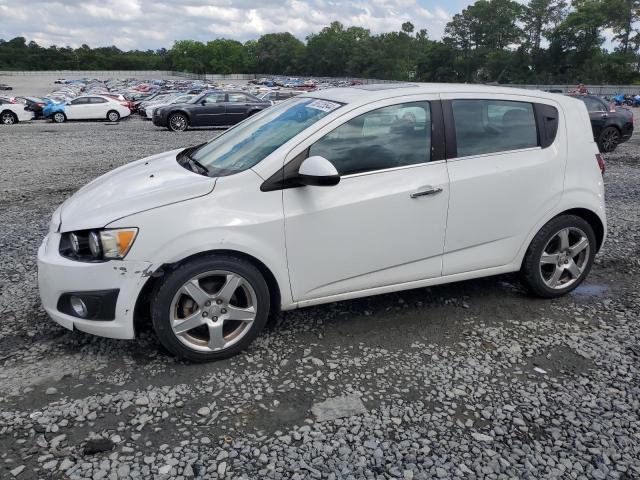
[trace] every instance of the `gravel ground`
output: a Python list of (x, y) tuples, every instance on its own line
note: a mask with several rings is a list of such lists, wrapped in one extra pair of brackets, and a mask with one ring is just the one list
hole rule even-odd
[(49, 320), (40, 307), (36, 283), (36, 252), (53, 209), (87, 181), (117, 166), (153, 153), (200, 142), (216, 134), (215, 129), (172, 134), (134, 117), (115, 125), (94, 122), (55, 124), (40, 122), (0, 128), (0, 361), (0, 478), (137, 478), (174, 479), (205, 478), (361, 479), (365, 478), (640, 479), (640, 261), (640, 142), (633, 140), (608, 157), (607, 183), (609, 238), (586, 283), (571, 295), (554, 301), (535, 300), (523, 292), (515, 276), (501, 276), (362, 299), (289, 312), (274, 320), (248, 351), (232, 359), (204, 365), (181, 363), (168, 356), (148, 330), (133, 342), (104, 339), (66, 330)]

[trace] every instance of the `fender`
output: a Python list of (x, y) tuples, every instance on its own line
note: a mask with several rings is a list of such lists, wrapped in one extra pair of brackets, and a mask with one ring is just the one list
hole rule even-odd
[(528, 233), (526, 239), (520, 248), (512, 264), (519, 267), (521, 265), (527, 250), (533, 239), (540, 229), (553, 218), (570, 210), (581, 209), (589, 211), (595, 214), (599, 219), (603, 225), (604, 235), (599, 247), (602, 248), (606, 239), (606, 218), (604, 210), (604, 204), (601, 198), (593, 192), (587, 189), (574, 189), (564, 192), (560, 202), (555, 205), (552, 209), (544, 214), (532, 228)]

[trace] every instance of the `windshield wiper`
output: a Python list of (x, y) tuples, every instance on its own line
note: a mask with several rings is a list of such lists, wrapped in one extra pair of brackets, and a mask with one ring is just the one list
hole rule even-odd
[(187, 156), (187, 160), (191, 166), (194, 166), (198, 168), (202, 171), (208, 176), (209, 174), (209, 169), (198, 161), (188, 155)]
[(196, 150), (202, 146), (202, 144), (194, 146), (188, 147), (179, 153), (179, 161), (183, 166), (188, 167), (191, 171), (209, 176), (209, 169), (197, 160), (190, 155)]

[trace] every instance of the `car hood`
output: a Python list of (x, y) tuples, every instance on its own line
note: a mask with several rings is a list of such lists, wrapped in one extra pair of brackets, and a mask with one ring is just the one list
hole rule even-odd
[(103, 227), (120, 218), (169, 204), (187, 200), (208, 194), (214, 189), (216, 179), (197, 174), (182, 167), (176, 160), (176, 155), (183, 149), (178, 149), (142, 159), (123, 166), (102, 175), (80, 189), (61, 206), (61, 232)]

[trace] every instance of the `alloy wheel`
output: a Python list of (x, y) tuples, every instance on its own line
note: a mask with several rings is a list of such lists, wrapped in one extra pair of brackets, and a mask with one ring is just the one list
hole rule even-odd
[(65, 118), (64, 114), (60, 113), (56, 113), (53, 118), (55, 122), (59, 123), (63, 123), (65, 119)]
[(177, 131), (182, 131), (186, 129), (186, 119), (181, 115), (173, 115), (170, 119), (170, 125), (172, 130)]
[(545, 284), (552, 289), (565, 289), (580, 279), (584, 272), (589, 259), (590, 251), (589, 237), (580, 229), (575, 227), (568, 227), (561, 230), (552, 236), (543, 250), (540, 260), (540, 273)]
[(615, 128), (611, 128), (604, 132), (602, 142), (603, 148), (605, 152), (609, 152), (614, 151), (619, 141), (619, 136), (618, 132)]
[(112, 122), (117, 122), (119, 118), (119, 114), (115, 112), (110, 112), (108, 115), (108, 120)]
[(217, 270), (200, 274), (192, 278), (181, 287), (174, 296), (170, 308), (170, 320), (173, 333), (180, 342), (189, 348), (203, 352), (212, 352), (224, 350), (239, 342), (249, 331), (252, 324), (256, 318), (257, 297), (254, 289), (246, 279), (237, 273), (223, 270)]
[(15, 119), (13, 115), (13, 114), (7, 112), (2, 115), (1, 120), (2, 124), (9, 125), (11, 125), (15, 123)]

